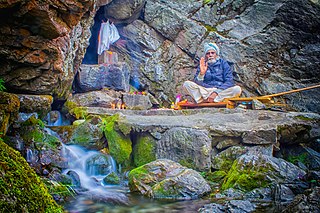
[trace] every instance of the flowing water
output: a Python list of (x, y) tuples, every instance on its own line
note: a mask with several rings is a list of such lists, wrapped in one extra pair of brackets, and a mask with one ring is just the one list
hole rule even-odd
[[(63, 145), (62, 152), (63, 157), (68, 161), (68, 167), (62, 172), (72, 179), (74, 189), (77, 193), (73, 199), (67, 202), (64, 206), (65, 210), (71, 213), (94, 213), (98, 212), (109, 213), (150, 213), (156, 212), (158, 213), (181, 212), (187, 213), (196, 212), (206, 204), (211, 203), (210, 199), (202, 199), (182, 201), (162, 200), (158, 200), (144, 197), (130, 192), (126, 178), (127, 174), (123, 174), (118, 170), (120, 170), (111, 156), (97, 151), (89, 150), (77, 145)], [(115, 174), (120, 178), (120, 184), (109, 184), (105, 177), (112, 173)], [(34, 161), (34, 154), (31, 149), (27, 153), (27, 160), (31, 162)], [(50, 134), (60, 138), (57, 134), (48, 128), (45, 130)], [(51, 125), (61, 124), (59, 119)], [(269, 212), (264, 210), (256, 212)]]
[(64, 145), (63, 150), (63, 154), (68, 162), (68, 168), (63, 171), (63, 173), (72, 177), (76, 190), (79, 194), (71, 201), (65, 205), (65, 209), (71, 213), (102, 212), (176, 212), (194, 212), (210, 201), (204, 200), (179, 201), (175, 202), (166, 200), (159, 201), (130, 193), (126, 180), (121, 180), (120, 184), (116, 185), (111, 185), (105, 182), (104, 179), (107, 175), (113, 172), (123, 178), (123, 174), (119, 174), (116, 164), (112, 157), (97, 151), (87, 150), (82, 147), (75, 145)]

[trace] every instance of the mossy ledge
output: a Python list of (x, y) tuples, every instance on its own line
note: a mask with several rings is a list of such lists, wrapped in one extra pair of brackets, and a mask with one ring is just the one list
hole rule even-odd
[(54, 201), (52, 197), (48, 192), (47, 188), (40, 179), (30, 167), (23, 157), (16, 151), (0, 140), (0, 195), (0, 207), (1, 211), (6, 212), (46, 212), (50, 213), (63, 212), (63, 209)]
[(129, 161), (132, 150), (132, 143), (129, 136), (124, 135), (121, 131), (117, 131), (115, 125), (119, 119), (119, 114), (115, 114), (115, 115), (103, 119), (102, 124), (101, 123), (104, 133), (104, 134), (108, 142), (108, 146), (111, 156), (118, 162), (116, 163), (122, 164), (126, 162), (127, 161)]

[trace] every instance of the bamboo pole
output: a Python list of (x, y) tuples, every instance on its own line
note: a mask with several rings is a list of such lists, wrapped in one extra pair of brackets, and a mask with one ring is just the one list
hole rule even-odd
[(320, 87), (320, 84), (319, 84), (317, 85), (316, 85), (308, 87), (297, 89), (284, 92), (274, 94), (262, 96), (259, 97), (262, 98), (275, 97), (284, 95), (293, 93), (302, 91), (316, 88)]

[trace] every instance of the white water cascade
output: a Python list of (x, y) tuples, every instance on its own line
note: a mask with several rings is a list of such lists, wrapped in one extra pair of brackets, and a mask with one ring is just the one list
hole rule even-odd
[(104, 154), (97, 151), (89, 151), (84, 149), (84, 148), (77, 145), (67, 145), (69, 146), (64, 145), (63, 150), (63, 157), (67, 158), (68, 165), (68, 169), (64, 170), (63, 174), (68, 174), (70, 171), (75, 172), (78, 176), (80, 181), (81, 187), (90, 190), (106, 185), (103, 180), (106, 176), (113, 172), (115, 173), (117, 172), (115, 160), (109, 155)]
[(104, 178), (111, 173), (117, 173), (116, 163), (113, 158), (109, 155), (101, 153), (97, 151), (87, 150), (84, 148), (77, 145), (63, 145), (62, 153), (63, 157), (67, 160), (68, 164), (68, 168), (63, 171), (64, 174), (70, 176), (74, 182), (75, 188), (79, 188), (76, 191), (81, 195), (90, 199), (105, 203), (128, 205), (128, 198), (126, 194), (129, 190), (125, 187), (118, 185), (109, 185), (104, 182)]
[[(117, 166), (115, 160), (109, 155), (93, 150), (88, 150), (85, 148), (78, 145), (66, 145), (62, 143), (61, 156), (65, 161), (67, 165), (62, 172), (65, 175), (71, 178), (72, 182), (72, 187), (77, 193), (76, 198), (82, 200), (93, 200), (96, 202), (101, 202), (107, 204), (114, 204), (128, 205), (128, 187), (124, 184), (119, 184), (117, 185), (108, 183), (105, 178), (112, 173), (120, 178), (121, 174), (117, 173)], [(58, 138), (62, 141), (58, 134), (46, 126), (45, 131), (49, 134)], [(33, 153), (30, 152), (28, 157), (29, 161), (33, 160)]]

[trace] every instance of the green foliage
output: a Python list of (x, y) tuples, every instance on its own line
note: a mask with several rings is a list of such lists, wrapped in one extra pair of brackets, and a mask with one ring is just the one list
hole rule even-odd
[(0, 79), (0, 91), (5, 91), (6, 89), (6, 87), (4, 85), (5, 81), (1, 78)]
[(304, 164), (307, 164), (308, 162), (308, 155), (307, 153), (303, 153), (301, 154), (296, 156), (292, 155), (288, 156), (288, 161), (294, 164), (298, 164), (296, 163), (300, 162)]
[(212, 0), (203, 0), (203, 4), (207, 4), (211, 3)]
[(58, 196), (63, 197), (64, 200), (69, 197), (74, 197), (76, 193), (73, 189), (71, 184), (59, 182), (54, 181), (46, 179), (42, 179), (43, 183), (45, 184), (48, 189), (49, 193), (52, 195), (60, 195)]
[(1, 140), (0, 144), (0, 207), (1, 211), (6, 212), (43, 212), (58, 213), (63, 212), (63, 209), (56, 203), (48, 192), (47, 188), (21, 155), (21, 154), (10, 147)]

